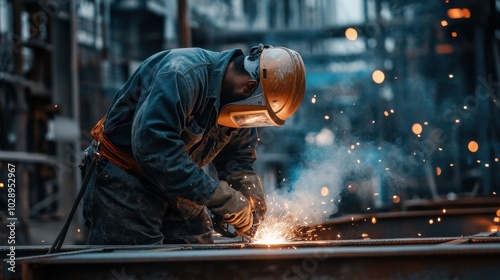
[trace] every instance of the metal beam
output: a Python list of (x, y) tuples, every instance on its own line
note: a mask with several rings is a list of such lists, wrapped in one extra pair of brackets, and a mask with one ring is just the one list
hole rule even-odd
[(121, 249), (112, 248), (99, 251), (70, 252), (46, 256), (22, 258), (16, 260), (22, 273), (20, 279), (172, 279), (423, 279), (496, 279), (498, 270), (497, 256), (500, 252), (500, 243), (494, 240), (486, 244), (480, 242), (468, 244), (451, 240), (434, 243), (421, 243), (422, 239), (397, 245), (382, 245), (376, 242), (353, 246), (336, 246), (335, 242), (311, 243), (291, 243), (270, 246), (264, 245), (259, 247), (241, 244), (232, 244), (159, 246), (147, 249), (134, 249), (133, 247)]

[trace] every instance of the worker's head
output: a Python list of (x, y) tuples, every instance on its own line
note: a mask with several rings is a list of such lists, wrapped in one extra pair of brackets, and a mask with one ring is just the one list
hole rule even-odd
[(273, 47), (261, 44), (253, 48), (248, 56), (238, 57), (233, 60), (224, 78), (221, 96), (221, 103), (222, 107), (219, 114), (218, 123), (225, 126), (236, 127), (281, 126), (298, 108), (304, 96), (305, 90), (305, 69), (301, 56), (293, 50), (283, 47)]
[(249, 97), (254, 93), (257, 88), (259, 83), (259, 79), (251, 76), (245, 68), (244, 64), (246, 56), (242, 53), (238, 53), (238, 55), (232, 58), (231, 62), (229, 63), (227, 71), (225, 73), (222, 85), (221, 94), (221, 107), (222, 107), (230, 103), (240, 101)]

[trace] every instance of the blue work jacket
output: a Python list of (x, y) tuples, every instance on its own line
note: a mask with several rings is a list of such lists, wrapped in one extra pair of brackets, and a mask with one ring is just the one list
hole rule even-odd
[(220, 104), (220, 94), (224, 74), (233, 55), (243, 53), (240, 49), (214, 52), (198, 48), (187, 48), (162, 51), (146, 59), (116, 94), (108, 111), (104, 127), (104, 132), (110, 141), (122, 151), (133, 155), (142, 174), (166, 197), (181, 197), (204, 205), (220, 181), (207, 175), (201, 167), (213, 162), (218, 174), (219, 180), (239, 171), (252, 171), (256, 156), (257, 134), (256, 128), (235, 129), (221, 126), (216, 123)]

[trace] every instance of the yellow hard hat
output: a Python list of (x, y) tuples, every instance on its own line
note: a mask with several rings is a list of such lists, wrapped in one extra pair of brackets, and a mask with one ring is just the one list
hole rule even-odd
[(249, 55), (245, 59), (245, 67), (252, 77), (259, 81), (259, 85), (255, 91), (250, 97), (243, 100), (227, 104), (221, 109), (218, 119), (218, 124), (225, 126), (237, 128), (246, 127), (273, 126), (280, 126), (284, 124), (286, 119), (292, 115), (299, 107), (303, 99), (305, 92), (305, 68), (301, 57), (296, 51), (283, 47), (273, 47), (260, 44), (259, 46), (252, 48)]

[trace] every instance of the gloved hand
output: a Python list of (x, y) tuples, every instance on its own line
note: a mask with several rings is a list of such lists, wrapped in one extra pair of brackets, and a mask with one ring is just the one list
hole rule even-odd
[(261, 178), (254, 172), (248, 171), (242, 171), (229, 175), (226, 179), (230, 186), (236, 190), (240, 191), (246, 198), (252, 202), (255, 212), (259, 218), (260, 222), (264, 220), (264, 216), (267, 210), (267, 207), (265, 199), (265, 194), (263, 190)]
[(244, 197), (242, 193), (231, 188), (225, 181), (221, 181), (216, 189), (209, 199), (206, 205), (212, 212), (222, 217), (223, 217), (223, 222), (233, 225), (234, 228), (239, 235), (244, 236), (251, 230), (253, 223), (252, 210), (249, 201)]

